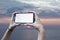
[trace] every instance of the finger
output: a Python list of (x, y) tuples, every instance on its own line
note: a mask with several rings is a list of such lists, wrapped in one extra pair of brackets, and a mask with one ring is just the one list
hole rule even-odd
[(15, 24), (14, 22), (13, 26), (20, 26), (20, 24)]
[(20, 26), (20, 24), (15, 24), (15, 26)]
[(34, 28), (31, 26), (25, 26), (28, 28)]
[(15, 12), (13, 13), (12, 14), (10, 25), (11, 24), (15, 23), (14, 22), (14, 17), (17, 16), (15, 15), (19, 13)]
[(10, 24), (13, 24), (13, 18), (14, 16), (13, 13), (11, 19)]

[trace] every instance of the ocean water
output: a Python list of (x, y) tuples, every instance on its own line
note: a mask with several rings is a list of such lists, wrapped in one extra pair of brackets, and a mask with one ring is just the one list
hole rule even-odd
[[(32, 28), (33, 29), (28, 29), (24, 26), (18, 26), (20, 27), (16, 27), (12, 33), (11, 38), (10, 36), (10, 40), (37, 40), (38, 32), (36, 29)], [(54, 26), (50, 25), (47, 25), (49, 26), (45, 25), (44, 27), (45, 29), (45, 40), (60, 40), (60, 26), (52, 25)], [(0, 24), (0, 40), (8, 27), (10, 25), (8, 24)]]

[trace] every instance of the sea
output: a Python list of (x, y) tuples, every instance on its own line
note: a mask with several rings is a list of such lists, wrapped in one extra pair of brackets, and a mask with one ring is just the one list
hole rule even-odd
[[(19, 26), (15, 28), (11, 35), (10, 40), (37, 40), (38, 35), (38, 31), (34, 28), (29, 28), (31, 29), (26, 28), (26, 26)], [(58, 25), (44, 25), (45, 33), (45, 40), (60, 40), (60, 26)], [(1, 39), (3, 36), (6, 30), (9, 26), (9, 24), (4, 24), (0, 23), (0, 40), (1, 40)]]

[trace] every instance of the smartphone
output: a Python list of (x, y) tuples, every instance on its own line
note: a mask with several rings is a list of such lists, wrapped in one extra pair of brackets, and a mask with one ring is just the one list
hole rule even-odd
[(35, 13), (31, 12), (27, 12), (23, 13), (15, 13), (13, 18), (14, 22), (15, 23), (26, 24), (31, 24), (35, 22)]

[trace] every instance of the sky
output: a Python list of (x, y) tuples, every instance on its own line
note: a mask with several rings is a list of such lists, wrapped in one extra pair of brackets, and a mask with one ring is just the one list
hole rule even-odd
[(30, 4), (32, 4), (37, 7), (42, 7), (40, 6), (44, 7), (48, 7), (55, 8), (59, 8), (60, 10), (60, 0), (16, 0), (16, 1), (25, 3)]
[[(10, 9), (9, 11), (11, 11), (11, 9), (10, 8), (12, 7), (12, 8), (16, 6), (16, 7), (19, 7), (22, 6), (22, 4), (19, 4), (19, 1), (21, 3), (31, 4), (33, 6), (37, 7), (37, 8), (43, 8), (43, 9), (41, 10), (41, 15), (44, 17), (46, 16), (46, 17), (49, 17), (50, 16), (51, 18), (48, 18), (46, 19), (44, 18), (44, 19), (41, 19), (42, 22), (44, 22), (44, 24), (54, 24), (55, 25), (55, 24), (59, 24), (60, 25), (60, 0), (0, 0), (0, 17), (2, 13), (2, 16), (4, 16), (4, 14), (6, 14), (8, 10), (7, 9)], [(2, 18), (0, 18), (0, 23), (6, 23), (7, 22), (7, 23), (10, 22), (10, 17), (2, 17)], [(52, 18), (52, 17), (56, 17), (56, 15), (59, 16), (59, 18), (57, 19), (57, 18)], [(48, 9), (44, 9), (44, 7), (48, 8)], [(56, 9), (59, 9), (59, 10), (56, 10)], [(45, 13), (43, 13), (45, 11)], [(47, 15), (49, 15), (47, 16)], [(53, 16), (51, 17), (51, 16)], [(17, 2), (18, 2), (18, 3)], [(17, 5), (18, 4), (18, 5)], [(29, 7), (29, 6), (28, 6)], [(58, 15), (57, 14), (58, 14)], [(45, 15), (45, 16), (44, 16)]]
[[(40, 18), (41, 23), (44, 25), (60, 25), (60, 18)], [(5, 18), (0, 18), (0, 23), (10, 23), (11, 19), (10, 17), (3, 17)]]

